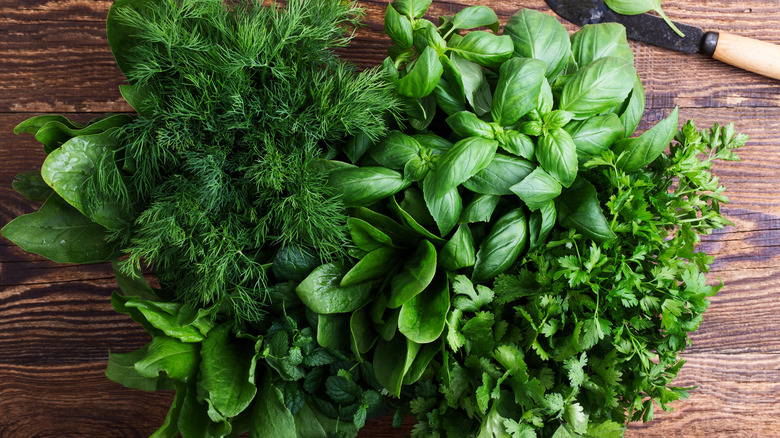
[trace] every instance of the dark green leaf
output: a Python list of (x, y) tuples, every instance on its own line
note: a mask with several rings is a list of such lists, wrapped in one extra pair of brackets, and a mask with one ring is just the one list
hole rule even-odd
[(481, 27), (489, 27), (494, 33), (498, 33), (499, 25), (499, 21), (495, 12), (491, 8), (484, 6), (478, 5), (467, 7), (456, 13), (452, 20), (452, 29), (471, 29)]
[(28, 200), (36, 202), (45, 202), (52, 192), (52, 188), (48, 186), (41, 176), (40, 171), (33, 171), (29, 172), (18, 173), (12, 183), (13, 189), (22, 195)]
[(431, 94), (436, 87), (439, 80), (443, 72), (443, 68), (437, 52), (431, 47), (427, 47), (416, 61), (409, 74), (399, 79), (396, 87), (399, 94), (414, 98), (422, 98)]
[(468, 180), (463, 183), (463, 187), (476, 193), (490, 195), (508, 195), (513, 193), (511, 187), (521, 181), (533, 171), (534, 165), (530, 162), (524, 159), (498, 153), (496, 153), (492, 161), (483, 169)]
[(511, 57), (514, 50), (512, 39), (508, 36), (500, 36), (484, 31), (472, 31), (467, 34), (459, 41), (455, 44), (450, 46), (449, 49), (466, 59), (482, 66), (490, 68), (496, 68)]
[(425, 202), (429, 212), (433, 217), (440, 232), (441, 236), (446, 236), (456, 225), (463, 209), (462, 200), (456, 187), (451, 189), (441, 197), (439, 197), (435, 186), (436, 176), (436, 172), (429, 172), (423, 183), (423, 190)]
[(448, 281), (446, 275), (441, 274), (422, 292), (416, 295), (402, 305), (398, 320), (398, 330), (410, 340), (420, 344), (426, 344), (438, 339), (444, 329), (446, 317), (450, 303)]
[(413, 42), (412, 25), (408, 18), (402, 16), (392, 5), (387, 5), (384, 21), (385, 31), (393, 42), (402, 49), (407, 49), (411, 47)]
[(388, 271), (391, 273), (400, 253), (395, 249), (388, 247), (382, 247), (374, 250), (365, 255), (360, 261), (345, 274), (340, 283), (340, 287), (346, 287), (367, 281), (380, 279), (388, 275)]
[(491, 113), (493, 120), (501, 126), (508, 126), (513, 124), (535, 107), (544, 81), (545, 66), (544, 62), (535, 59), (523, 58), (513, 58), (501, 64), (499, 79), (493, 97)]
[(324, 314), (351, 312), (361, 307), (371, 299), (371, 284), (367, 282), (347, 287), (338, 286), (349, 268), (341, 262), (333, 262), (318, 267), (296, 287), (296, 292), (306, 306), (314, 312)]
[(164, 372), (168, 377), (186, 383), (197, 374), (200, 358), (199, 353), (200, 345), (196, 343), (185, 343), (173, 338), (165, 336), (156, 336), (147, 347), (146, 355), (135, 362), (134, 367), (138, 374), (145, 377), (156, 378)]
[(421, 150), (421, 146), (417, 140), (399, 131), (391, 131), (386, 137), (373, 148), (370, 152), (371, 157), (383, 166), (397, 170), (402, 170), (407, 162), (413, 158), (419, 156)]
[(636, 79), (636, 70), (631, 62), (622, 58), (607, 57), (598, 59), (580, 70), (565, 84), (560, 101), (560, 109), (574, 113), (576, 118), (581, 119), (590, 117), (608, 110), (624, 101), (633, 87)]
[(611, 240), (616, 237), (603, 214), (595, 187), (585, 179), (577, 178), (571, 187), (563, 191), (562, 195), (556, 199), (556, 208), (558, 215), (558, 223), (564, 228), (573, 228), (588, 238), (599, 242)]
[(344, 314), (319, 314), (317, 317), (317, 344), (327, 349), (347, 351), (351, 348), (350, 331), (350, 315)]
[(394, 0), (391, 4), (398, 12), (411, 18), (421, 18), (430, 6), (431, 4), (431, 0)]
[(271, 383), (271, 372), (266, 372), (263, 377), (258, 395), (252, 411), (252, 419), (249, 434), (250, 438), (271, 438), (296, 437), (296, 421), (289, 409), (285, 406), (284, 399), (282, 392)]
[(625, 138), (629, 138), (636, 130), (640, 122), (645, 110), (646, 98), (643, 86), (640, 77), (637, 75), (632, 91), (628, 99), (628, 103), (624, 112), (620, 115), (620, 119), (625, 129), (624, 136)]
[(568, 32), (565, 28), (555, 17), (538, 11), (527, 9), (522, 9), (508, 20), (504, 32), (511, 37), (514, 44), (514, 53), (516, 57), (527, 58), (535, 58), (545, 62), (546, 77), (553, 78), (561, 72), (571, 55), (569, 36)]
[(490, 163), (493, 159), (498, 146), (498, 142), (477, 137), (470, 137), (458, 142), (445, 154), (439, 160), (436, 173), (435, 186), (437, 190), (437, 197), (441, 197), (476, 174)]
[(562, 187), (560, 183), (541, 168), (538, 167), (520, 182), (510, 188), (526, 205), (531, 211), (535, 211), (541, 208), (560, 195)]
[(472, 278), (473, 282), (481, 282), (490, 281), (510, 267), (515, 262), (527, 243), (528, 237), (527, 221), (522, 209), (514, 209), (504, 215), (496, 221), (487, 237), (483, 240), (477, 253), (476, 261)]
[(461, 224), (453, 236), (443, 247), (440, 251), (438, 257), (439, 266), (448, 271), (455, 271), (467, 267), (473, 266), (476, 260), (476, 249), (474, 240), (470, 230), (467, 224)]
[(587, 24), (581, 28), (571, 36), (571, 42), (573, 55), (575, 60), (579, 66), (586, 66), (598, 59), (606, 57), (615, 57), (625, 59), (633, 63), (634, 59), (633, 52), (626, 38), (626, 30), (623, 25), (616, 23)]
[(489, 222), (501, 198), (499, 195), (476, 195), (463, 211), (461, 215), (461, 222), (465, 223), (484, 222)]
[(412, 257), (404, 263), (403, 267), (399, 273), (395, 275), (391, 281), (391, 286), (390, 295), (387, 306), (392, 309), (399, 307), (427, 288), (433, 279), (436, 271), (437, 259), (436, 248), (427, 240), (421, 240), (417, 249)]
[(603, 151), (607, 149), (618, 140), (623, 137), (624, 129), (623, 125), (617, 115), (613, 114), (607, 114), (592, 117), (585, 120), (572, 122), (565, 126), (565, 130), (569, 133), (576, 147), (578, 162), (583, 163), (594, 157), (599, 157)]
[(562, 129), (558, 128), (550, 131), (541, 137), (538, 144), (536, 155), (541, 167), (561, 183), (565, 187), (569, 187), (577, 176), (578, 166), (576, 147), (569, 133)]
[(382, 167), (346, 167), (333, 170), (329, 175), (328, 184), (336, 190), (344, 204), (349, 207), (370, 205), (402, 190), (411, 183), (404, 179), (403, 175), (399, 172)]
[(501, 148), (510, 153), (529, 160), (533, 160), (535, 156), (535, 145), (532, 139), (527, 135), (514, 130), (506, 130), (503, 135), (497, 138), (500, 144)]
[(550, 202), (534, 212), (533, 212), (529, 220), (529, 249), (533, 250), (540, 247), (546, 242), (547, 237), (555, 224), (556, 223), (557, 215), (554, 202)]
[(490, 124), (479, 119), (474, 113), (467, 111), (461, 111), (448, 117), (446, 121), (454, 133), (463, 138), (474, 137), (479, 137), (491, 140), (495, 139), (495, 132), (493, 128)]
[(641, 135), (637, 138), (627, 139), (621, 140), (613, 145), (612, 149), (615, 155), (619, 157), (616, 166), (627, 173), (632, 173), (644, 167), (654, 161), (666, 148), (673, 139), (678, 130), (678, 108), (676, 107), (669, 116)]
[(419, 351), (421, 346), (409, 340), (403, 336), (397, 335), (389, 341), (380, 339), (374, 351), (373, 362), (374, 369), (377, 380), (392, 394), (399, 397), (404, 377), (412, 365), (415, 358)]

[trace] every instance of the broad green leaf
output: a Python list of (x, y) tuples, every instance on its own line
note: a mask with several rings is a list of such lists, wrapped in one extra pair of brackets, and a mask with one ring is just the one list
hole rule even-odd
[(438, 192), (435, 185), (436, 177), (436, 172), (429, 172), (423, 183), (423, 190), (425, 202), (429, 212), (433, 216), (441, 236), (446, 236), (456, 225), (463, 209), (462, 200), (456, 187), (451, 189), (441, 197), (438, 197)]
[(139, 375), (146, 377), (153, 378), (161, 376), (163, 372), (170, 378), (186, 383), (197, 374), (200, 358), (199, 354), (200, 344), (196, 343), (185, 343), (167, 336), (156, 336), (148, 346), (146, 355), (134, 364), (134, 368)]
[(439, 32), (435, 25), (431, 22), (427, 20), (416, 20), (414, 24), (415, 25), (414, 34), (414, 40), (417, 52), (424, 50), (424, 49), (429, 46), (433, 48), (440, 56), (440, 60), (446, 51), (447, 43)]
[(508, 126), (513, 124), (535, 107), (545, 78), (545, 63), (536, 59), (522, 58), (512, 58), (501, 65), (498, 83), (494, 92), (491, 113), (493, 120), (501, 126)]
[(477, 194), (471, 201), (462, 212), (460, 221), (463, 223), (489, 222), (501, 198), (499, 195), (485, 195)]
[[(128, 208), (123, 205), (128, 202), (126, 188), (118, 186), (115, 193), (105, 193), (101, 190), (91, 189), (90, 179), (100, 179), (98, 167), (102, 165), (101, 160), (111, 160), (106, 164), (118, 172), (113, 156), (119, 145), (114, 129), (103, 133), (73, 137), (48, 155), (41, 168), (41, 175), (45, 182), (50, 186), (67, 202), (95, 222), (108, 228), (122, 228), (132, 221)], [(97, 184), (125, 185), (120, 178), (99, 182)], [(125, 200), (119, 197), (124, 192)]]
[(492, 106), (492, 95), (490, 91), (490, 87), (484, 74), (483, 68), (478, 64), (467, 59), (457, 53), (451, 53), (452, 66), (458, 70), (460, 80), (463, 86), (466, 99), (469, 104), (473, 108), (475, 113), (479, 116), (489, 113)]
[(634, 55), (626, 37), (626, 30), (624, 26), (618, 23), (600, 23), (598, 24), (589, 24), (582, 27), (576, 32), (571, 35), (571, 43), (573, 55), (575, 60), (579, 66), (586, 66), (598, 59), (606, 57), (615, 57), (625, 59), (633, 63), (634, 61)]
[[(365, 248), (360, 248), (369, 251), (381, 246), (392, 246), (393, 242), (409, 244), (416, 244), (415, 237), (417, 236), (415, 232), (403, 226), (398, 222), (387, 216), (364, 207), (359, 207), (352, 210), (352, 218), (349, 218), (347, 222), (354, 242), (356, 233), (353, 233), (353, 222), (355, 229), (364, 228), (369, 235), (375, 235), (376, 231), (380, 231), (382, 237), (371, 237), (372, 240), (380, 239), (382, 244), (369, 249)], [(357, 221), (352, 221), (352, 219), (357, 219)]]
[(196, 384), (192, 383), (187, 387), (180, 411), (177, 425), (182, 438), (201, 438), (224, 437), (229, 435), (232, 431), (232, 427), (229, 421), (223, 417), (210, 406), (209, 407), (207, 399), (202, 401), (199, 395), (199, 389)]
[(398, 259), (400, 253), (395, 249), (388, 247), (382, 247), (371, 251), (367, 254), (344, 275), (340, 282), (340, 287), (347, 287), (364, 282), (383, 278), (390, 272)]
[(569, 35), (565, 27), (553, 16), (529, 9), (522, 9), (508, 20), (504, 30), (505, 34), (510, 36), (514, 44), (514, 56), (522, 58), (535, 58), (545, 62), (546, 77), (553, 78), (562, 71), (571, 54)]
[(203, 342), (200, 350), (201, 358), (198, 385), (205, 393), (204, 397), (209, 401), (211, 406), (224, 417), (229, 418), (236, 416), (247, 408), (255, 397), (257, 390), (255, 383), (255, 372), (261, 341), (253, 342), (239, 339), (233, 336), (230, 323), (223, 323), (213, 328)]
[(542, 136), (539, 141), (536, 152), (536, 156), (541, 167), (548, 173), (561, 183), (565, 187), (569, 187), (573, 182), (577, 175), (578, 165), (576, 146), (568, 132), (560, 128), (557, 128)]
[(154, 106), (149, 104), (148, 100), (151, 95), (151, 88), (149, 85), (141, 86), (137, 84), (132, 85), (124, 84), (119, 86), (120, 93), (125, 100), (139, 115), (144, 116), (150, 115), (151, 112), (154, 108)]
[(442, 346), (440, 342), (433, 342), (422, 346), (415, 358), (411, 366), (404, 377), (403, 385), (412, 385), (420, 379), (438, 353), (442, 352)]
[(448, 281), (446, 275), (441, 274), (422, 292), (416, 295), (402, 305), (398, 320), (398, 330), (411, 341), (420, 344), (426, 344), (434, 341), (439, 338), (444, 329), (446, 318), (450, 303)]
[[(448, 115), (452, 115), (466, 110), (466, 106), (464, 94), (462, 90), (462, 84), (459, 89), (457, 85), (453, 85), (443, 77), (439, 81), (436, 88), (433, 93), (437, 106)], [(448, 60), (445, 62), (452, 62), (446, 57), (442, 57), (442, 60)]]
[(391, 4), (398, 12), (411, 18), (421, 18), (431, 5), (431, 0), (394, 0)]
[(296, 421), (292, 414), (285, 404), (284, 398), (282, 392), (271, 383), (271, 375), (270, 371), (265, 371), (256, 400), (252, 412), (252, 417), (249, 434), (249, 438), (291, 438), (296, 436)]
[(545, 243), (549, 234), (556, 222), (557, 214), (554, 202), (549, 202), (538, 210), (532, 213), (529, 222), (529, 250), (533, 250), (540, 247)]
[(437, 253), (432, 243), (427, 240), (422, 240), (411, 258), (406, 261), (400, 272), (395, 275), (391, 281), (391, 288), (387, 306), (392, 309), (399, 307), (427, 288), (433, 279), (436, 271), (437, 259)]
[(334, 188), (342, 201), (347, 207), (366, 206), (370, 205), (402, 190), (411, 183), (404, 179), (403, 175), (399, 172), (382, 167), (345, 167), (331, 171), (328, 180), (328, 185)]
[(508, 155), (496, 153), (492, 161), (483, 169), (462, 184), (464, 188), (476, 193), (490, 195), (509, 195), (513, 193), (511, 187), (522, 180), (531, 173), (534, 168), (533, 164), (526, 160)]
[(48, 186), (41, 176), (40, 171), (32, 171), (30, 172), (24, 172), (17, 174), (12, 182), (12, 186), (15, 191), (24, 196), (28, 200), (41, 203), (46, 201), (53, 191), (50, 186)]
[(352, 164), (356, 164), (367, 151), (373, 147), (373, 143), (369, 136), (362, 132), (350, 137), (347, 141), (344, 147), (344, 151)]
[[(51, 120), (39, 127), (35, 133), (36, 140), (44, 145), (44, 152), (48, 154), (60, 147), (62, 144), (75, 137), (99, 134), (114, 128), (120, 127), (132, 121), (133, 117), (126, 114), (119, 114), (93, 120), (85, 125), (78, 125), (66, 120)], [(20, 129), (20, 132), (30, 132), (32, 126), (25, 126)], [(17, 129), (26, 123), (24, 121)]]
[(177, 384), (174, 398), (165, 419), (163, 423), (149, 438), (177, 438), (179, 435), (178, 421), (187, 391), (187, 386), (183, 384)]
[(127, 353), (109, 353), (109, 357), (105, 373), (107, 378), (128, 388), (137, 389), (145, 391), (155, 391), (159, 389), (166, 389), (165, 379), (159, 376), (151, 377), (144, 376), (138, 373), (135, 368), (135, 363), (142, 359), (147, 355), (149, 344), (137, 350)]
[(39, 115), (27, 119), (17, 125), (14, 129), (14, 134), (28, 133), (34, 135), (44, 126), (50, 122), (60, 123), (62, 125), (75, 130), (80, 129), (86, 126), (86, 124), (71, 121), (62, 115)]
[(654, 11), (660, 15), (663, 19), (676, 34), (681, 37), (685, 36), (668, 17), (663, 10), (661, 6), (661, 0), (605, 0), (606, 5), (615, 12), (625, 15), (636, 15), (648, 12), (649, 11)]
[(531, 211), (535, 211), (541, 208), (560, 195), (562, 187), (560, 183), (541, 168), (537, 166), (528, 176), (510, 188), (526, 205)]
[[(380, 248), (393, 247), (393, 242), (387, 234), (364, 220), (356, 217), (351, 217), (347, 219), (347, 223), (353, 243), (360, 249), (366, 251), (373, 251)], [(392, 221), (389, 217), (387, 221)], [(371, 211), (366, 209), (364, 210)]]
[(423, 192), (415, 186), (404, 191), (404, 196), (399, 205), (401, 209), (414, 219), (415, 222), (422, 226), (430, 228), (435, 226), (435, 220), (428, 210)]
[(431, 47), (427, 47), (416, 61), (410, 72), (405, 76), (399, 79), (396, 87), (399, 94), (414, 98), (422, 98), (431, 94), (436, 87), (439, 80), (443, 73), (443, 68), (437, 52)]
[(317, 344), (325, 348), (336, 350), (348, 351), (351, 345), (350, 338), (350, 315), (341, 313), (339, 314), (317, 314), (317, 331), (316, 338)]
[(448, 117), (446, 121), (454, 133), (463, 138), (474, 137), (479, 137), (491, 140), (495, 139), (495, 132), (492, 126), (488, 123), (480, 119), (473, 113), (469, 111), (461, 111)]
[(191, 324), (180, 324), (178, 321), (178, 313), (182, 307), (182, 303), (172, 302), (162, 302), (137, 299), (131, 298), (124, 302), (124, 308), (137, 309), (149, 324), (169, 336), (186, 343), (195, 343), (203, 341), (205, 336), (199, 328)]
[(74, 263), (87, 264), (105, 262), (120, 255), (118, 245), (107, 241), (108, 233), (104, 227), (92, 221), (66, 202), (58, 195), (53, 193), (44, 203), (38, 211), (17, 217), (2, 228), (2, 235), (26, 251), (40, 255), (58, 263)]
[(636, 77), (636, 70), (631, 62), (622, 58), (607, 57), (598, 59), (587, 66), (579, 70), (565, 85), (562, 92), (559, 109), (565, 110), (574, 113), (576, 119), (584, 119), (606, 111), (618, 105), (624, 101), (633, 88)]
[(476, 261), (476, 249), (474, 240), (470, 230), (467, 224), (461, 224), (453, 236), (444, 246), (440, 251), (438, 255), (438, 260), (439, 266), (448, 271), (455, 271), (467, 267), (473, 266)]
[(678, 109), (676, 106), (670, 115), (649, 130), (645, 132), (637, 138), (620, 140), (612, 146), (612, 150), (618, 158), (616, 165), (626, 173), (632, 173), (644, 167), (652, 162), (663, 152), (673, 139), (678, 129)]
[[(405, 209), (400, 206), (394, 196), (390, 198), (389, 209), (396, 214), (400, 221), (413, 231), (417, 236), (422, 237), (435, 244), (440, 245), (444, 244), (445, 240), (429, 231), (419, 223), (417, 219)], [(423, 202), (424, 213), (429, 216), (431, 216)], [(419, 239), (410, 239), (409, 240), (405, 240), (402, 242), (415, 242)]]
[(561, 196), (557, 198), (555, 204), (558, 215), (558, 223), (565, 228), (573, 228), (587, 238), (600, 242), (611, 240), (617, 238), (603, 214), (595, 187), (589, 182), (582, 178), (577, 178), (571, 187), (563, 191)]
[(570, 112), (561, 110), (553, 110), (548, 112), (543, 115), (542, 120), (544, 125), (548, 130), (552, 130), (562, 128), (568, 124), (573, 118), (574, 114)]
[(622, 114), (620, 114), (620, 119), (625, 129), (624, 134), (624, 138), (629, 138), (636, 130), (644, 113), (646, 102), (646, 98), (643, 86), (640, 77), (637, 75), (632, 91), (628, 99), (628, 103)]
[(495, 12), (487, 6), (478, 5), (467, 7), (456, 13), (452, 20), (452, 29), (471, 29), (481, 27), (489, 27), (494, 33), (498, 33), (499, 25), (499, 21)]
[(390, 168), (396, 170), (403, 170), (407, 162), (413, 158), (419, 156), (421, 150), (421, 146), (417, 140), (410, 136), (394, 130), (389, 133), (386, 137), (369, 151), (371, 157), (384, 167)]
[(535, 145), (532, 139), (527, 135), (514, 130), (506, 130), (502, 136), (497, 137), (500, 144), (501, 148), (510, 153), (529, 160), (533, 160), (535, 156)]
[(350, 346), (351, 350), (357, 359), (362, 362), (365, 354), (371, 351), (377, 340), (378, 336), (372, 325), (368, 307), (364, 307), (352, 313), (349, 320), (350, 334)]
[(452, 148), (439, 159), (436, 172), (435, 186), (437, 190), (437, 197), (441, 197), (476, 174), (492, 161), (498, 147), (498, 142), (477, 137), (470, 137), (456, 143)]
[(389, 341), (380, 339), (374, 350), (373, 362), (373, 366), (377, 380), (392, 394), (399, 398), (404, 377), (412, 366), (413, 362), (420, 349), (421, 345), (413, 342), (400, 335), (396, 335)]
[(488, 68), (497, 68), (511, 57), (514, 50), (512, 39), (508, 36), (504, 35), (500, 36), (484, 31), (473, 31), (468, 33), (460, 40), (455, 44), (450, 46), (449, 49), (467, 60)]
[(353, 311), (361, 307), (370, 300), (372, 291), (370, 282), (366, 282), (346, 287), (339, 286), (342, 279), (349, 269), (346, 265), (340, 262), (332, 262), (318, 267), (297, 286), (296, 292), (306, 306), (314, 312), (327, 314), (336, 313), (345, 313)]
[(594, 157), (600, 156), (603, 151), (610, 148), (615, 142), (623, 137), (624, 133), (624, 127), (617, 115), (613, 114), (604, 114), (606, 115), (596, 116), (580, 121), (575, 121), (568, 124), (564, 128), (569, 134), (576, 147), (577, 156), (579, 163), (583, 163)]
[(496, 221), (488, 235), (482, 242), (477, 253), (472, 280), (478, 282), (490, 281), (513, 265), (527, 244), (528, 238), (528, 230), (526, 218), (521, 208), (510, 211)]
[(392, 5), (387, 5), (384, 21), (384, 27), (385, 31), (392, 41), (402, 49), (407, 49), (411, 47), (413, 43), (412, 25), (408, 18), (402, 16)]
[(134, 266), (132, 273), (127, 273), (118, 260), (112, 260), (111, 265), (118, 285), (122, 293), (126, 297), (138, 297), (145, 300), (159, 300), (158, 296), (154, 289), (150, 286), (139, 269)]
[(404, 107), (410, 126), (418, 131), (424, 131), (429, 126), (436, 114), (437, 110), (437, 106), (435, 97), (432, 93), (424, 97), (417, 99), (401, 96), (405, 102)]

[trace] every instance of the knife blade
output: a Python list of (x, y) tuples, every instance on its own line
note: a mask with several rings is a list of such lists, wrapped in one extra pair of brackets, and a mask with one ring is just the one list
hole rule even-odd
[(677, 22), (673, 23), (685, 34), (684, 38), (677, 35), (661, 17), (645, 13), (631, 16), (619, 14), (610, 9), (603, 0), (545, 0), (549, 7), (561, 17), (579, 26), (609, 22), (621, 23), (626, 29), (626, 34), (628, 38), (673, 50), (691, 54), (701, 53), (737, 67), (776, 79), (780, 79), (780, 46), (766, 42), (721, 32), (706, 32), (699, 27)]

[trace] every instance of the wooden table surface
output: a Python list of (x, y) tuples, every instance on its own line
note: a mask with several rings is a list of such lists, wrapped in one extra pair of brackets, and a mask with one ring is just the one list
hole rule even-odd
[[(688, 361), (679, 374), (678, 385), (699, 387), (687, 401), (676, 402), (673, 413), (660, 413), (652, 424), (630, 426), (628, 437), (780, 437), (780, 83), (718, 63), (701, 55), (685, 55), (634, 43), (637, 67), (648, 94), (644, 126), (658, 121), (679, 105), (681, 119), (693, 118), (703, 127), (716, 122), (735, 122), (739, 131), (751, 135), (750, 143), (740, 152), (743, 162), (717, 164), (715, 171), (727, 187), (731, 203), (723, 210), (735, 225), (704, 239), (703, 248), (717, 257), (709, 279), (721, 278), (726, 285), (713, 302), (684, 357)], [(171, 399), (171, 393), (148, 393), (124, 388), (104, 377), (108, 351), (126, 352), (144, 345), (149, 339), (140, 326), (110, 308), (110, 291), (117, 286), (108, 265), (58, 265), (23, 251), (0, 238), (0, 438), (59, 437), (147, 437), (162, 423)], [(106, 112), (131, 112), (117, 90), (124, 79), (116, 67), (105, 38), (104, 22), (111, 0), (0, 0), (0, 225), (38, 208), (10, 189), (15, 174), (39, 168), (45, 156), (30, 135), (15, 137), (11, 129), (24, 119), (40, 113), (62, 113), (81, 121)], [(718, 31), (726, 31), (780, 44), (780, 0), (664, 0), (664, 8), (673, 19)], [(388, 39), (381, 32), (386, 1), (360, 1), (367, 10), (367, 26), (359, 31), (348, 57), (364, 68), (381, 62)], [(552, 13), (542, 0), (485, 0), (481, 3), (495, 8), (502, 22), (523, 7)], [(387, 418), (368, 423), (361, 437), (408, 437), (409, 429), (392, 429)], [(462, 0), (434, 1), (429, 16), (452, 14), (470, 4)]]

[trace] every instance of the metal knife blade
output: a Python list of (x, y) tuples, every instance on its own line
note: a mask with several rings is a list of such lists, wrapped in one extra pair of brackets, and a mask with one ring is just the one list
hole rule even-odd
[(686, 35), (682, 38), (674, 32), (662, 18), (648, 13), (630, 16), (619, 14), (608, 8), (603, 0), (545, 0), (549, 7), (557, 14), (568, 21), (580, 26), (605, 22), (616, 22), (626, 26), (627, 38), (674, 50), (689, 53), (700, 53), (705, 36), (705, 32), (699, 27), (673, 22)]

